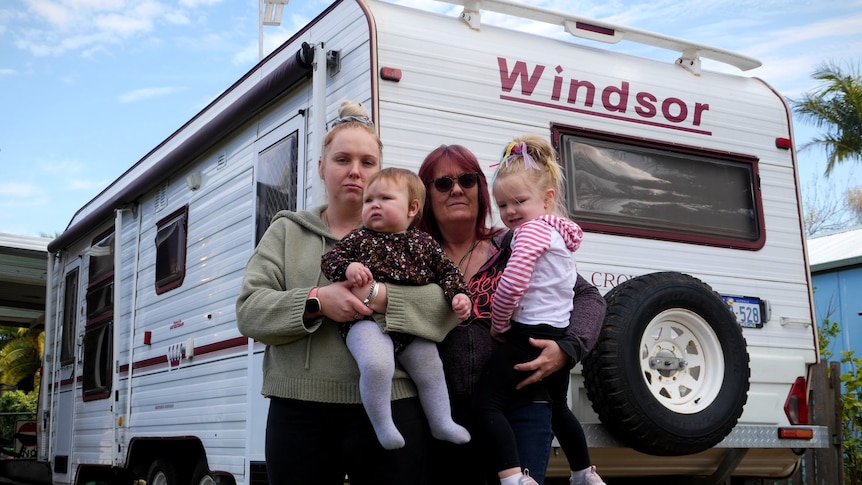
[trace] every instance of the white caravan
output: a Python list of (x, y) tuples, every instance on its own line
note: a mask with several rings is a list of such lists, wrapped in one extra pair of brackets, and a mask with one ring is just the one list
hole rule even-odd
[[(49, 244), (49, 302), (39, 420), (39, 459), (49, 463), (55, 484), (143, 480), (159, 484), (265, 483), (263, 439), (267, 402), (260, 394), (263, 346), (238, 334), (234, 306), (247, 260), (275, 210), (304, 209), (323, 199), (316, 168), (322, 136), (343, 99), (360, 100), (369, 108), (385, 144), (384, 165), (416, 169), (426, 154), (441, 144), (464, 144), (490, 169), (506, 142), (519, 134), (540, 133), (553, 141), (568, 181), (568, 208), (587, 233), (578, 255), (580, 273), (607, 295), (608, 316), (596, 350), (572, 374), (570, 404), (584, 423), (593, 457), (603, 477), (689, 476), (784, 477), (796, 471), (799, 449), (828, 447), (828, 429), (807, 423), (808, 375), (818, 355), (789, 110), (781, 95), (758, 78), (701, 70), (701, 58), (714, 59), (744, 71), (759, 66), (757, 60), (700, 44), (502, 0), (468, 1), (460, 17), (434, 14), (371, 0), (338, 0), (78, 211), (65, 232)], [(560, 39), (483, 25), (480, 16), (491, 10), (560, 26)], [(666, 49), (667, 61), (650, 60), (594, 47), (577, 38), (644, 43)], [(563, 457), (553, 458), (550, 476), (566, 475)]]

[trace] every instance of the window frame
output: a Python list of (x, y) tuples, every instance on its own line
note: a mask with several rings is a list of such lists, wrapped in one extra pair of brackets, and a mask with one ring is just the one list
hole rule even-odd
[[(299, 127), (275, 133), (260, 140), (262, 148), (256, 149), (255, 190), (255, 245), (259, 242), (271, 222), (273, 215), (282, 210), (297, 210), (300, 206), (300, 189), (301, 185), (300, 170), (303, 146)], [(283, 149), (293, 158), (280, 165), (275, 164), (270, 157), (274, 154), (282, 153)], [(286, 205), (281, 205), (277, 208), (273, 207), (277, 201), (269, 197), (274, 193), (288, 198)], [(268, 183), (274, 175), (280, 182), (286, 182), (287, 188), (283, 183), (275, 184)], [(278, 168), (275, 174), (268, 171)]]
[(78, 300), (78, 293), (80, 274), (80, 266), (75, 266), (66, 273), (65, 278), (62, 330), (60, 346), (60, 365), (63, 366), (74, 364), (76, 353), (76, 334), (79, 303)]
[[(115, 302), (113, 300), (113, 290), (115, 270), (114, 255), (117, 250), (115, 228), (112, 226), (92, 240), (91, 247), (97, 247), (107, 240), (111, 240), (110, 264), (106, 265), (107, 270), (92, 273), (90, 266), (95, 258), (105, 257), (98, 255), (94, 256), (92, 250), (88, 263), (86, 293), (85, 299), (87, 306), (85, 313), (86, 321), (83, 339), (82, 374), (82, 399), (86, 402), (110, 397), (113, 384), (113, 350)], [(103, 298), (93, 298), (100, 295), (105, 299), (105, 305), (93, 312), (89, 307), (93, 302)], [(96, 369), (104, 378), (95, 384), (92, 377), (97, 375)], [(94, 335), (97, 337), (98, 345), (95, 349), (92, 344)], [(107, 261), (105, 258), (96, 261)], [(92, 370), (92, 375), (87, 373)]]
[[(747, 250), (759, 250), (764, 246), (766, 237), (759, 169), (759, 159), (754, 156), (631, 136), (559, 124), (551, 124), (552, 141), (558, 154), (562, 170), (567, 177), (567, 184), (574, 183), (565, 165), (564, 137), (573, 137), (584, 143), (589, 144), (591, 140), (599, 143), (603, 148), (609, 145), (624, 152), (628, 147), (632, 153), (642, 149), (667, 152), (675, 157), (690, 156), (697, 161), (719, 165), (733, 165), (750, 171), (751, 203), (755, 220), (752, 226), (754, 233), (752, 238), (723, 237), (716, 234), (709, 234), (704, 231), (676, 231), (668, 227), (656, 229), (645, 227), (650, 224), (625, 223), (624, 217), (608, 222), (599, 222), (595, 220), (600, 217), (597, 213), (577, 210), (574, 206), (574, 201), (566, 201), (570, 216), (586, 231), (607, 234), (727, 248)], [(636, 222), (642, 219), (631, 219)]]
[[(188, 222), (189, 209), (188, 204), (163, 218), (156, 223), (156, 234), (154, 238), (155, 251), (154, 270), (154, 283), (155, 293), (159, 295), (181, 286), (187, 273), (188, 233)], [(175, 250), (177, 262), (176, 269), (159, 279), (159, 272), (160, 250), (163, 246), (158, 242), (161, 231), (171, 227), (179, 227), (181, 233), (175, 245), (168, 248)], [(171, 252), (166, 257), (175, 253)]]

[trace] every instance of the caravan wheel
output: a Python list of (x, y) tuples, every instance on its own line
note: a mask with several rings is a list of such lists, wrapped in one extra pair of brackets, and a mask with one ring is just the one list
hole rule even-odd
[(147, 477), (147, 485), (185, 485), (181, 481), (176, 468), (172, 462), (163, 458), (159, 457), (151, 464)]
[(215, 485), (215, 478), (210, 474), (207, 463), (205, 458), (201, 457), (196, 464), (195, 469), (192, 475), (191, 485)]
[(603, 328), (595, 348), (584, 361), (583, 373), (587, 391), (593, 407), (603, 423), (617, 439), (634, 449), (647, 454), (669, 456), (697, 453), (718, 444), (735, 426), (746, 402), (749, 383), (749, 358), (741, 329), (735, 317), (719, 295), (703, 282), (688, 275), (670, 272), (650, 274), (635, 278), (616, 287), (606, 295), (607, 311)]

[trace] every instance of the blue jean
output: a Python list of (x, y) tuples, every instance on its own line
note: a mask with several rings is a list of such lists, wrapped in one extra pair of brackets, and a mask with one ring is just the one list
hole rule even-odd
[[(491, 485), (500, 483), (496, 473), (489, 464), (487, 456), (483, 454), (483, 449), (472, 442), (465, 445), (459, 445), (432, 439), (429, 448), (427, 477), (429, 485), (447, 484), (464, 485)], [(533, 402), (507, 411), (505, 415), (516, 437), (521, 466), (529, 469), (531, 475), (539, 484), (543, 484), (548, 464), (553, 434), (551, 427), (551, 408), (548, 402)], [(471, 420), (471, 396), (453, 396), (452, 401), (452, 410), (455, 421), (470, 428)]]
[(511, 426), (517, 441), (521, 467), (529, 469), (531, 476), (541, 485), (544, 481), (548, 465), (552, 440), (554, 436), (550, 426), (551, 420), (551, 406), (547, 403), (534, 403), (506, 412), (505, 415)]

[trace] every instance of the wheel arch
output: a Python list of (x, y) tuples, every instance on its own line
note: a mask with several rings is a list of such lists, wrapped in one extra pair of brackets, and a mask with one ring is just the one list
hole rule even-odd
[(174, 463), (177, 469), (185, 475), (190, 476), (199, 460), (207, 460), (204, 446), (198, 437), (191, 436), (186, 437), (154, 438), (134, 438), (130, 441), (126, 468), (133, 478), (145, 479), (151, 465), (155, 460), (161, 457)]

